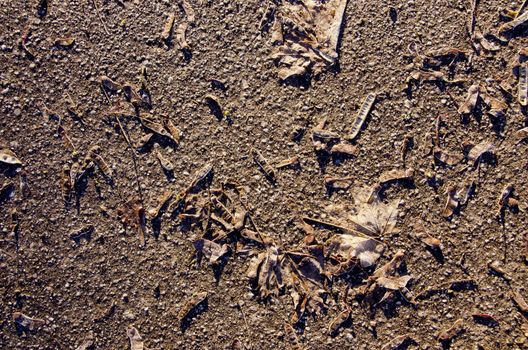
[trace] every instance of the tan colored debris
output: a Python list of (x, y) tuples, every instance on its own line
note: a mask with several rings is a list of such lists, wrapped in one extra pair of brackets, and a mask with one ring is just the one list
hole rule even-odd
[(269, 179), (274, 180), (275, 178), (275, 171), (274, 169), (263, 155), (257, 150), (253, 148), (250, 151), (254, 161)]
[(340, 312), (329, 324), (327, 333), (331, 336), (336, 336), (341, 328), (345, 326), (351, 319), (351, 312), (347, 307), (345, 311)]
[(384, 249), (383, 245), (379, 242), (375, 240), (351, 235), (349, 234), (336, 234), (329, 239), (325, 244), (327, 249), (327, 253), (335, 257), (340, 261), (347, 261), (351, 259), (357, 259), (361, 267), (366, 268), (374, 265), (379, 258)]
[(112, 180), (113, 176), (113, 171), (100, 154), (101, 150), (102, 149), (98, 146), (93, 146), (95, 147), (90, 148), (89, 153), (88, 152), (90, 158), (94, 161), (97, 166), (106, 178)]
[(153, 208), (149, 209), (148, 214), (151, 220), (157, 220), (162, 215), (164, 210), (168, 205), (170, 200), (174, 197), (175, 193), (174, 191), (168, 190), (166, 190), (159, 199), (159, 202), (157, 206)]
[(171, 172), (174, 170), (174, 166), (171, 161), (164, 156), (161, 152), (161, 148), (160, 146), (156, 144), (154, 148), (154, 152), (162, 168), (167, 172)]
[(475, 165), (480, 158), (486, 153), (488, 153), (492, 152), (494, 148), (494, 144), (491, 142), (483, 141), (473, 147), (468, 154), (468, 159)]
[(526, 301), (519, 292), (515, 291), (511, 291), (510, 294), (511, 299), (513, 300), (515, 304), (518, 308), (523, 314), (528, 315), (528, 304)]
[(359, 148), (355, 145), (350, 144), (350, 143), (341, 142), (334, 145), (330, 148), (330, 154), (337, 154), (354, 157), (357, 157), (359, 153)]
[(448, 342), (450, 341), (458, 335), (465, 330), (464, 322), (462, 319), (458, 319), (450, 327), (441, 331), (438, 336), (438, 340), (441, 342)]
[(280, 161), (275, 167), (276, 169), (280, 169), (291, 166), (298, 166), (299, 164), (299, 158), (298, 156), (295, 156), (290, 158)]
[(35, 318), (30, 317), (20, 312), (14, 312), (12, 315), (12, 319), (15, 323), (21, 327), (30, 331), (36, 330), (45, 324), (45, 321), (41, 319)]
[(326, 175), (324, 179), (325, 187), (331, 190), (347, 190), (353, 184), (354, 178), (352, 177), (334, 177)]
[(181, 131), (171, 120), (167, 119), (164, 124), (165, 129), (169, 132), (171, 140), (177, 145), (179, 144), (181, 136)]
[(191, 182), (190, 187), (192, 189), (200, 186), (212, 175), (213, 171), (213, 165), (209, 163), (208, 163), (196, 171)]
[(502, 212), (503, 212), (504, 208), (510, 204), (509, 201), (510, 197), (512, 194), (514, 190), (514, 186), (510, 183), (505, 186), (500, 193), (497, 208), (497, 212), (499, 216)]
[(58, 48), (63, 48), (67, 49), (72, 47), (75, 43), (75, 38), (71, 37), (64, 37), (62, 38), (57, 38), (54, 42), (54, 46)]
[(398, 336), (394, 338), (390, 341), (384, 345), (382, 346), (381, 350), (397, 350), (401, 348), (406, 344), (410, 343), (415, 342), (415, 341), (410, 334), (406, 334), (404, 335)]
[(173, 29), (175, 18), (175, 17), (174, 13), (172, 13), (168, 15), (166, 23), (164, 24), (161, 36), (162, 41), (167, 45), (169, 45), (169, 44), (172, 39)]
[(357, 137), (369, 113), (373, 106), (376, 99), (376, 94), (370, 92), (365, 99), (352, 125), (351, 130), (349, 134), (346, 138), (347, 140), (352, 141)]
[(459, 205), (459, 200), (456, 195), (456, 188), (453, 186), (447, 190), (447, 198), (446, 203), (443, 210), (442, 211), (442, 216), (446, 218), (448, 218), (453, 215), (456, 210), (458, 209)]
[(480, 85), (476, 84), (469, 87), (466, 99), (463, 103), (459, 106), (458, 111), (460, 114), (472, 114), (477, 104), (480, 92)]
[(102, 88), (110, 92), (112, 92), (114, 93), (121, 89), (121, 85), (120, 85), (108, 77), (103, 75), (99, 77), (100, 85), (101, 83)]
[(266, 247), (266, 251), (258, 254), (258, 256), (253, 258), (250, 263), (250, 266), (247, 272), (248, 279), (256, 284), (256, 290), (261, 298), (265, 298), (271, 295), (278, 295), (279, 291), (283, 286), (284, 281), (282, 279), (282, 268), (281, 264), (283, 257), (280, 250), (275, 246)]
[(208, 292), (199, 292), (194, 295), (188, 300), (184, 304), (178, 313), (178, 318), (182, 326), (194, 312), (198, 312), (198, 308), (205, 303), (208, 297)]
[(516, 131), (513, 136), (514, 141), (518, 143), (519, 142), (527, 138), (528, 138), (528, 127), (526, 127)]
[(283, 80), (295, 76), (302, 76), (313, 72), (317, 74), (336, 63), (338, 58), (337, 48), (340, 31), (347, 0), (332, 0), (322, 3), (314, 0), (310, 0), (302, 3), (292, 2), (285, 2), (281, 3), (275, 16), (282, 26), (283, 41), (275, 50), (272, 58), (276, 59), (279, 66), (279, 78)]
[(5, 148), (1, 149), (0, 150), (0, 162), (11, 165), (22, 165), (22, 164), (21, 160), (17, 157), (15, 153), (9, 149)]
[(520, 26), (527, 22), (528, 20), (528, 12), (524, 12), (511, 21), (504, 24), (499, 27), (498, 31), (499, 35), (504, 36), (510, 33)]
[(194, 242), (193, 244), (196, 250), (202, 254), (208, 259), (210, 264), (216, 264), (227, 254), (231, 251), (230, 247), (226, 244), (221, 245), (212, 241), (205, 239), (201, 239)]
[(132, 326), (130, 326), (127, 330), (127, 335), (129, 339), (130, 346), (130, 350), (143, 350), (145, 349), (143, 341), (141, 336), (136, 328)]
[(69, 204), (71, 199), (73, 187), (72, 179), (70, 174), (70, 168), (68, 165), (64, 165), (62, 169), (61, 183), (62, 195), (64, 203), (67, 207)]

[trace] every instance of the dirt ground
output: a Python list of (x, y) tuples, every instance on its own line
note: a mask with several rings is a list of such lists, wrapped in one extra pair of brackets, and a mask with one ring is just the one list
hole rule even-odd
[[(309, 79), (280, 82), (271, 54), (270, 32), (260, 30), (263, 16), (275, 3), (265, 1), (189, 0), (197, 17), (186, 33), (191, 53), (160, 44), (159, 38), (169, 13), (175, 13), (175, 26), (186, 19), (179, 1), (50, 0), (44, 17), (37, 14), (38, 1), (0, 1), (0, 146), (14, 151), (23, 164), (15, 167), (0, 163), (0, 186), (7, 186), (0, 203), (0, 349), (76, 349), (91, 338), (93, 349), (130, 349), (127, 328), (136, 327), (147, 349), (329, 349), (334, 348), (379, 349), (395, 337), (408, 334), (413, 338), (398, 348), (421, 349), (528, 349), (527, 317), (510, 297), (514, 291), (527, 298), (527, 141), (514, 142), (515, 131), (528, 126), (527, 111), (517, 102), (517, 80), (504, 117), (497, 121), (480, 108), (464, 118), (457, 112), (473, 83), (488, 87), (500, 97), (499, 79), (506, 80), (528, 40), (522, 27), (494, 53), (476, 53), (467, 30), (471, 5), (465, 0), (348, 1), (342, 28), (338, 66)], [(470, 280), (472, 286), (442, 290), (415, 302), (399, 293), (377, 304), (355, 296), (372, 269), (325, 279), (327, 294), (323, 311), (305, 314), (302, 322), (289, 327), (294, 307), (288, 289), (268, 298), (258, 298), (246, 276), (251, 259), (262, 247), (238, 254), (236, 242), (228, 242), (231, 252), (222, 260), (222, 268), (210, 266), (206, 258), (198, 263), (193, 242), (201, 236), (200, 225), (186, 225), (164, 213), (159, 231), (147, 219), (144, 245), (136, 227), (123, 225), (127, 202), (137, 197), (145, 211), (156, 207), (163, 192), (187, 189), (196, 171), (209, 163), (215, 168), (209, 188), (217, 188), (230, 178), (246, 187), (250, 216), (256, 226), (285, 251), (304, 245), (303, 216), (333, 221), (329, 206), (355, 208), (357, 189), (375, 184), (383, 171), (414, 168), (413, 180), (390, 184), (383, 193), (382, 202), (399, 200), (396, 230), (375, 238), (386, 247), (376, 267), (386, 263), (400, 250), (405, 251), (405, 272), (413, 277), (407, 287), (411, 295), (457, 280)], [(126, 101), (120, 93), (104, 96), (98, 77), (137, 84), (142, 66), (146, 68), (147, 85), (152, 101), (151, 115), (168, 117), (181, 131), (179, 143), (136, 149), (147, 132), (136, 117), (108, 117), (108, 111)], [(355, 143), (360, 151), (356, 157), (326, 156), (314, 151), (311, 130), (326, 116), (326, 129), (342, 135), (348, 133), (358, 110), (369, 92), (379, 96)], [(411, 85), (411, 91), (404, 91), (405, 82), (412, 70), (409, 47), (422, 51), (453, 47), (466, 51), (466, 57), (439, 69), (452, 77), (467, 80), (459, 84), (424, 82)], [(82, 160), (96, 144), (112, 171), (113, 185), (98, 170), (90, 173), (69, 206), (65, 206), (61, 181), (64, 166)], [(488, 141), (496, 145), (491, 153), (479, 158), (476, 166), (465, 158), (455, 165), (442, 164), (424, 150), (438, 125), (443, 150), (463, 156), (463, 147)], [(486, 34), (506, 21), (498, 15), (504, 8), (518, 8), (519, 2), (480, 0), (476, 14), (476, 30)], [(474, 194), (448, 218), (442, 216), (449, 188), (460, 189), (471, 176), (476, 178)], [(250, 149), (258, 149), (272, 165), (298, 155), (300, 166), (276, 169), (276, 184), (269, 180), (251, 157)], [(207, 291), (207, 300), (181, 328), (181, 310), (192, 296)], [(510, 183), (519, 206), (506, 207), (498, 219), (497, 210), (500, 193)], [(325, 176), (353, 178), (351, 188), (330, 193), (324, 184)], [(15, 311), (45, 322), (35, 330), (25, 329), (12, 321)], [(441, 253), (424, 245), (417, 232), (420, 222), (441, 244)], [(438, 334), (462, 318), (464, 329), (449, 342), (439, 342)], [(332, 336), (328, 334), (329, 324), (344, 310), (351, 310), (351, 320)], [(225, 114), (216, 118), (204, 102), (206, 94), (217, 95)], [(314, 226), (316, 240), (323, 242), (336, 232), (326, 227)], [(160, 151), (174, 166), (172, 177), (163, 170), (155, 154)], [(92, 224), (94, 229), (90, 236), (72, 240), (72, 233)], [(57, 38), (74, 37), (71, 48), (53, 46)], [(407, 136), (413, 141), (403, 162), (401, 146)], [(69, 98), (74, 101), (77, 116), (67, 111)], [(65, 131), (76, 149), (76, 154), (65, 144)], [(304, 128), (305, 134), (294, 140), (291, 132)], [(14, 229), (13, 210), (17, 211), (19, 226)], [(218, 89), (211, 79), (222, 82), (226, 89)], [(30, 192), (18, 183), (26, 177)], [(488, 267), (494, 260), (503, 273)], [(133, 146), (128, 147), (122, 128)]]

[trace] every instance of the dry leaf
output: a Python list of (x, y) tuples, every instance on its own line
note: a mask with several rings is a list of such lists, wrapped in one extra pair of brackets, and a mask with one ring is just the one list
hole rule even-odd
[(284, 260), (284, 256), (278, 247), (274, 246), (266, 247), (266, 251), (259, 254), (251, 260), (249, 268), (247, 272), (247, 276), (250, 281), (255, 284), (255, 289), (260, 298), (266, 298), (271, 295), (278, 295), (280, 289), (284, 287), (282, 264)]
[(277, 21), (281, 24), (283, 41), (276, 48), (272, 58), (276, 59), (279, 66), (279, 78), (284, 80), (293, 76), (301, 76), (311, 72), (318, 73), (324, 69), (335, 64), (338, 58), (337, 45), (344, 13), (348, 0), (331, 0), (323, 3), (311, 1), (301, 3), (293, 2), (282, 2), (275, 15)]
[(468, 154), (468, 158), (473, 164), (473, 165), (477, 163), (477, 162), (485, 153), (489, 153), (493, 151), (494, 145), (492, 142), (483, 141), (473, 147)]
[(201, 305), (205, 306), (207, 301), (208, 296), (208, 292), (199, 292), (191, 297), (190, 299), (186, 301), (182, 308), (180, 310), (178, 314), (178, 318), (180, 322), (182, 328), (187, 320), (194, 314), (202, 311)]
[(393, 201), (388, 203), (384, 203), (380, 201), (375, 201), (370, 203), (361, 202), (356, 206), (357, 214), (348, 216), (348, 220), (354, 223), (356, 230), (367, 235), (372, 236), (388, 235), (394, 231), (397, 222), (398, 212), (398, 201)]
[(59, 38), (54, 41), (54, 46), (56, 46), (58, 48), (68, 49), (72, 47), (75, 43), (75, 38), (71, 37), (65, 37), (63, 38)]
[(2, 148), (4, 149), (0, 149), (0, 162), (11, 165), (22, 165), (22, 161), (18, 158), (14, 152), (6, 148)]
[(480, 85), (476, 84), (469, 87), (466, 99), (463, 104), (460, 105), (458, 111), (461, 114), (472, 114), (477, 104), (480, 92)]
[(257, 150), (252, 148), (250, 152), (255, 162), (264, 173), (270, 180), (274, 180), (275, 178), (275, 171), (274, 169), (263, 155)]
[(325, 244), (327, 247), (327, 254), (331, 254), (338, 257), (342, 261), (347, 261), (351, 259), (357, 259), (361, 267), (365, 268), (374, 265), (379, 258), (384, 249), (383, 245), (379, 242), (373, 239), (371, 239), (344, 234), (337, 234), (330, 238)]
[(12, 316), (13, 321), (19, 326), (27, 330), (31, 331), (35, 330), (39, 328), (45, 324), (45, 321), (41, 319), (33, 318), (30, 317), (20, 312), (14, 312)]
[(518, 95), (518, 102), (519, 102), (521, 106), (527, 106), (528, 104), (528, 68), (525, 62), (519, 67)]
[(130, 350), (144, 350), (144, 344), (140, 335), (138, 331), (135, 327), (131, 326), (131, 327), (127, 328), (127, 335), (129, 339), (130, 345)]
[(175, 19), (175, 16), (172, 12), (168, 17), (161, 34), (161, 39), (165, 42), (168, 46), (172, 38), (173, 28), (174, 23)]
[(458, 209), (459, 205), (459, 200), (457, 196), (456, 195), (456, 188), (453, 186), (448, 189), (446, 203), (442, 211), (442, 216), (446, 218), (448, 218), (453, 215), (456, 210)]
[(347, 143), (342, 142), (334, 145), (330, 148), (330, 154), (339, 154), (348, 156), (353, 157), (357, 157), (359, 153), (359, 148), (355, 145), (354, 145)]
[(465, 327), (462, 319), (457, 319), (452, 326), (446, 329), (441, 331), (438, 336), (438, 340), (441, 342), (448, 342), (450, 341), (464, 330)]
[(194, 242), (193, 244), (197, 252), (199, 252), (205, 256), (209, 261), (210, 264), (215, 264), (231, 251), (231, 248), (226, 244), (221, 245), (212, 241), (205, 239), (201, 239)]
[(328, 327), (328, 334), (333, 337), (337, 335), (340, 329), (346, 325), (351, 319), (351, 312), (347, 307), (347, 309), (337, 315), (331, 322)]

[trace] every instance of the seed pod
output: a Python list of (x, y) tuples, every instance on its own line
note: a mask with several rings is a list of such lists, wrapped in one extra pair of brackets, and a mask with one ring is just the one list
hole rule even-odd
[(171, 120), (166, 120), (164, 125), (166, 130), (168, 131), (171, 136), (172, 142), (173, 140), (176, 145), (179, 144), (179, 143), (181, 135), (181, 130), (177, 127), (174, 124)]
[(69, 166), (68, 165), (64, 165), (62, 170), (61, 183), (62, 192), (63, 200), (65, 205), (68, 206), (70, 203), (72, 192), (73, 187), (71, 175), (71, 170)]
[(190, 188), (194, 188), (200, 185), (212, 174), (213, 170), (213, 166), (210, 164), (206, 164), (195, 173), (193, 179), (191, 183)]
[(358, 135), (376, 99), (376, 95), (370, 92), (367, 96), (360, 109), (352, 126), (351, 132), (347, 137), (348, 140), (353, 141)]
[(269, 179), (274, 180), (275, 178), (275, 172), (273, 168), (266, 159), (259, 151), (255, 149), (251, 149), (251, 151), (250, 152), (255, 162), (261, 169)]
[(208, 293), (206, 292), (200, 292), (195, 295), (189, 300), (185, 303), (181, 309), (178, 314), (178, 318), (182, 326), (189, 316), (194, 312), (198, 311), (197, 308), (201, 305), (207, 301)]
[(161, 33), (161, 38), (165, 43), (168, 46), (172, 38), (173, 27), (175, 19), (175, 15), (172, 13), (168, 16), (168, 18), (163, 28), (162, 35)]

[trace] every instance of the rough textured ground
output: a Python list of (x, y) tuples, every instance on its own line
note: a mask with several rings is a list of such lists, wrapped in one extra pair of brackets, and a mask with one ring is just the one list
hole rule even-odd
[[(472, 51), (466, 28), (470, 4), (464, 0), (350, 1), (345, 16), (338, 69), (313, 78), (308, 86), (280, 84), (270, 54), (269, 34), (259, 32), (259, 23), (268, 4), (263, 1), (192, 1), (198, 18), (187, 34), (193, 57), (188, 61), (176, 47), (168, 50), (156, 43), (168, 13), (175, 11), (177, 24), (184, 17), (176, 1), (129, 1), (95, 0), (110, 34), (105, 32), (92, 1), (51, 1), (46, 17), (36, 17), (36, 1), (0, 1), (0, 142), (22, 158), (32, 194), (24, 200), (18, 186), (14, 197), (0, 202), (0, 349), (75, 349), (91, 332), (97, 349), (128, 349), (127, 326), (136, 326), (149, 349), (228, 349), (235, 339), (251, 349), (285, 349), (293, 347), (284, 328), (292, 311), (289, 294), (258, 303), (245, 276), (250, 258), (232, 255), (218, 280), (206, 263), (193, 263), (195, 232), (185, 232), (165, 218), (158, 238), (148, 234), (146, 247), (141, 247), (136, 231), (124, 230), (116, 214), (120, 205), (137, 194), (138, 179), (146, 209), (152, 207), (166, 188), (181, 189), (188, 185), (195, 170), (207, 162), (214, 164), (213, 186), (231, 177), (248, 186), (253, 220), (286, 249), (297, 246), (305, 234), (294, 224), (300, 215), (321, 216), (329, 204), (353, 204), (354, 189), (373, 183), (382, 171), (403, 167), (399, 149), (405, 136), (415, 137), (405, 166), (415, 168), (414, 186), (391, 186), (385, 193), (387, 200), (401, 198), (398, 232), (379, 238), (387, 247), (381, 265), (400, 249), (406, 250), (406, 270), (415, 277), (409, 289), (413, 292), (454, 279), (474, 278), (479, 288), (457, 293), (435, 295), (414, 306), (402, 300), (372, 309), (351, 297), (346, 301), (352, 310), (352, 324), (333, 338), (325, 333), (329, 322), (341, 311), (345, 286), (358, 287), (346, 279), (335, 279), (327, 313), (309, 318), (299, 337), (303, 348), (318, 349), (335, 348), (376, 349), (398, 335), (411, 333), (417, 343), (409, 348), (442, 348), (436, 337), (439, 331), (462, 317), (467, 330), (452, 342), (451, 349), (473, 349), (479, 344), (487, 349), (527, 349), (528, 341), (521, 327), (526, 321), (510, 299), (510, 288), (528, 298), (525, 250), (527, 179), (527, 143), (511, 146), (512, 132), (526, 126), (527, 118), (515, 99), (510, 103), (503, 130), (496, 133), (487, 116), (461, 123), (453, 97), (462, 102), (470, 84), (508, 75), (508, 65), (528, 41), (521, 33), (491, 57), (473, 55), (471, 71), (467, 71), (468, 62), (457, 62), (454, 76), (469, 79), (466, 84), (444, 88), (426, 82), (414, 88), (410, 98), (401, 89), (408, 74), (407, 47), (413, 41), (422, 51), (448, 46)], [(111, 107), (98, 86), (98, 77), (104, 74), (116, 80), (136, 82), (141, 66), (146, 66), (154, 113), (168, 116), (184, 132), (179, 146), (162, 150), (175, 166), (175, 179), (168, 181), (152, 151), (137, 153), (137, 180), (132, 154), (120, 132), (103, 115)], [(462, 183), (470, 171), (433, 165), (432, 156), (424, 156), (419, 147), (426, 132), (433, 132), (437, 115), (443, 116), (442, 132), (445, 149), (460, 153), (462, 142), (496, 141), (496, 162), (481, 162), (477, 192), (451, 221), (440, 216), (448, 186)], [(115, 187), (90, 180), (77, 208), (64, 209), (60, 184), (61, 167), (72, 158), (56, 131), (57, 123), (42, 116), (42, 105), (61, 116), (70, 136), (81, 153), (98, 144), (115, 173)], [(383, 92), (357, 142), (361, 152), (357, 158), (318, 161), (308, 133), (321, 117), (328, 117), (327, 129), (345, 134), (367, 92)], [(277, 186), (272, 186), (248, 155), (251, 147), (257, 148), (273, 163), (298, 154), (302, 168), (278, 170)], [(186, 331), (181, 333), (176, 314), (191, 294), (209, 291), (208, 310), (197, 316)], [(214, 117), (202, 100), (211, 91), (211, 78), (225, 82), (227, 92), (215, 92), (231, 111), (232, 124)], [(480, 0), (476, 24), (483, 32), (499, 25), (499, 10), (519, 4)], [(443, 244), (444, 261), (437, 260), (414, 235), (414, 224), (420, 219)], [(521, 206), (518, 213), (506, 211), (503, 224), (496, 219), (497, 196), (507, 183), (512, 183)], [(46, 325), (35, 331), (17, 334), (12, 317), (14, 311), (46, 320)], [(322, 181), (325, 175), (355, 177), (352, 189), (328, 195)], [(77, 101), (86, 121), (85, 126), (67, 116), (64, 98), (67, 92)], [(76, 244), (68, 234), (90, 223), (96, 227), (93, 239)], [(18, 247), (13, 243), (9, 212), (16, 207), (21, 219)], [(476, 323), (471, 316), (475, 311), (492, 314), (500, 321), (496, 327)], [(27, 25), (32, 29), (27, 45), (36, 56), (30, 60), (17, 43)], [(76, 41), (72, 50), (52, 49), (55, 38), (72, 35)], [(123, 121), (133, 142), (145, 134), (137, 120)], [(487, 264), (495, 259), (502, 263), (512, 281), (490, 273)], [(18, 180), (18, 174), (5, 166), (0, 175), (0, 184)], [(296, 125), (307, 127), (307, 133), (298, 144), (289, 136)], [(435, 173), (439, 186), (430, 186), (425, 173)], [(324, 239), (330, 232), (317, 229), (318, 238)], [(114, 304), (113, 312), (101, 319)]]

